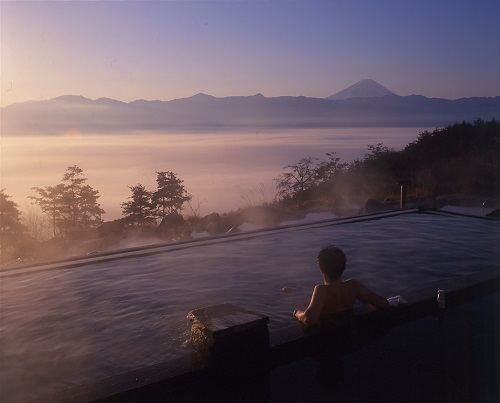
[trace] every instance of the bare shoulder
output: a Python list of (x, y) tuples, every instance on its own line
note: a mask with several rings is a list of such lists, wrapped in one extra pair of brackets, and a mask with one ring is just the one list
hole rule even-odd
[(354, 288), (358, 288), (363, 287), (361, 283), (355, 279), (353, 278), (349, 278), (351, 279), (344, 280), (343, 283), (348, 286)]
[(319, 284), (314, 287), (313, 295), (317, 298), (324, 298), (329, 292), (328, 286), (324, 284)]
[(388, 308), (388, 304), (387, 300), (383, 297), (377, 294), (368, 288), (358, 281), (354, 279), (350, 279), (346, 281), (348, 281), (350, 285), (351, 289), (355, 294), (358, 299), (367, 304), (373, 305), (377, 307), (386, 309)]
[(349, 289), (357, 294), (362, 294), (369, 290), (362, 283), (357, 280), (353, 278), (349, 279), (344, 281), (344, 284), (348, 286)]
[(329, 287), (324, 284), (319, 284), (314, 287), (314, 292), (320, 294), (326, 292), (328, 288)]

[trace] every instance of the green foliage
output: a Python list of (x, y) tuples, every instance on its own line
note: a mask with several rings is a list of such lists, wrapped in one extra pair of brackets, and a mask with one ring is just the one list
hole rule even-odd
[(412, 196), (421, 196), (459, 193), (487, 197), (498, 197), (500, 193), (500, 122), (495, 119), (489, 122), (478, 119), (472, 123), (462, 122), (432, 132), (424, 131), (401, 151), (396, 151), (385, 146), (381, 143), (368, 146), (368, 151), (363, 158), (355, 160), (348, 165), (341, 163), (334, 153), (327, 154), (330, 160), (319, 162), (312, 157), (303, 158), (296, 164), (285, 167), (285, 172), (276, 179), (282, 200), (298, 200), (302, 202), (320, 197), (331, 201), (342, 194), (362, 202), (368, 198), (376, 198), (397, 197), (399, 190), (397, 182), (401, 180), (412, 180)]
[(381, 144), (369, 147), (370, 153), (365, 156), (364, 160), (351, 164), (349, 174), (357, 177), (358, 183), (361, 183), (366, 197), (384, 197), (398, 191), (395, 185), (398, 180), (411, 180), (414, 196), (439, 195), (457, 193), (487, 197), (498, 196), (500, 191), (500, 122), (494, 119), (488, 123), (478, 119), (472, 123), (462, 122), (432, 132), (426, 131), (420, 133), (417, 139), (409, 144), (401, 151), (397, 152), (386, 148)]
[(171, 213), (179, 212), (182, 208), (184, 203), (188, 203), (192, 200), (192, 196), (186, 191), (182, 180), (178, 178), (176, 174), (170, 171), (157, 172), (157, 189), (153, 192), (148, 191), (143, 184), (128, 187), (133, 194), (129, 197), (130, 201), (121, 204), (122, 208), (122, 214), (129, 224), (139, 226), (144, 226), (154, 224), (157, 218), (162, 218)]
[(156, 211), (158, 217), (162, 218), (171, 213), (177, 212), (181, 210), (184, 203), (191, 201), (192, 197), (186, 190), (181, 179), (178, 178), (176, 174), (170, 171), (165, 172), (156, 172), (157, 176), (157, 190), (152, 193), (151, 200)]
[(93, 228), (102, 223), (101, 215), (105, 213), (98, 203), (100, 193), (85, 183), (87, 179), (83, 177), (83, 171), (76, 165), (67, 168), (61, 183), (55, 186), (47, 186), (43, 188), (35, 187), (31, 188), (39, 195), (35, 196), (29, 196), (29, 198), (39, 205), (43, 212), (47, 214), (51, 220), (53, 233), (54, 236), (62, 235), (66, 234), (70, 231)]
[(339, 195), (343, 175), (345, 174), (348, 164), (340, 162), (340, 158), (336, 156), (335, 151), (330, 153), (325, 153), (328, 159), (319, 163), (316, 169), (316, 177), (317, 183), (316, 187), (317, 189), (315, 197), (326, 199), (335, 198)]
[(11, 197), (5, 193), (5, 189), (0, 189), (0, 251), (3, 253), (12, 246), (20, 235), (28, 229), (20, 222), (21, 214), (16, 203), (10, 200)]
[(381, 143), (367, 146), (369, 152), (365, 154), (364, 158), (353, 161), (346, 170), (346, 174), (351, 185), (350, 194), (355, 195), (361, 199), (369, 197), (379, 198), (383, 198), (390, 194), (394, 191), (396, 183), (404, 173), (399, 153)]
[(0, 229), (2, 234), (11, 231), (16, 231), (21, 227), (20, 220), (21, 212), (20, 212), (16, 203), (8, 199), (12, 198), (5, 193), (5, 189), (0, 189)]
[(487, 197), (492, 197), (500, 195), (500, 122), (494, 119), (488, 122), (478, 119), (472, 123), (456, 123), (445, 128), (421, 132), (417, 139), (398, 152), (389, 149), (380, 144), (368, 146), (369, 152), (363, 160), (352, 163), (348, 170), (348, 174), (361, 192), (366, 197), (386, 197), (397, 192), (396, 181), (401, 180), (411, 180), (413, 193), (416, 196), (439, 195), (457, 193)]
[(500, 192), (500, 122), (494, 119), (489, 122), (478, 119), (472, 123), (463, 122), (452, 125), (442, 129), (437, 129), (431, 133), (427, 131), (420, 133), (418, 139), (406, 146), (402, 153), (408, 162), (408, 170), (415, 182), (425, 192), (438, 194), (453, 193), (475, 194), (486, 196), (498, 196)]
[(63, 179), (64, 191), (62, 202), (62, 214), (61, 225), (65, 230), (84, 229), (92, 228), (102, 223), (101, 215), (105, 212), (97, 202), (100, 193), (84, 183), (88, 180), (83, 177), (83, 171), (77, 166), (68, 167)]
[(138, 184), (137, 186), (128, 186), (132, 193), (133, 194), (129, 197), (130, 201), (121, 204), (123, 216), (129, 224), (139, 226), (144, 226), (155, 223), (156, 216), (155, 211), (155, 207), (151, 200), (152, 195), (142, 184)]
[(38, 196), (29, 196), (29, 198), (39, 205), (42, 211), (47, 214), (51, 222), (54, 237), (59, 235), (59, 229), (58, 224), (61, 219), (63, 207), (62, 201), (64, 193), (64, 184), (60, 184), (55, 186), (46, 186), (45, 188), (33, 187), (31, 188), (38, 193)]

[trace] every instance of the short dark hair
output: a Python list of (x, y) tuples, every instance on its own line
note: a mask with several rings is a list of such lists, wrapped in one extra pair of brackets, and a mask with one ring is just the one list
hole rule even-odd
[(333, 245), (331, 245), (321, 249), (317, 255), (317, 261), (321, 271), (325, 274), (332, 279), (339, 279), (342, 275), (346, 267), (346, 257), (344, 252), (339, 248)]

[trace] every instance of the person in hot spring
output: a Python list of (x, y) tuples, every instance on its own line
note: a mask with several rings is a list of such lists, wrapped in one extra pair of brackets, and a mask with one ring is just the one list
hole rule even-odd
[(320, 316), (331, 314), (351, 311), (356, 300), (370, 305), (376, 308), (389, 309), (389, 302), (383, 297), (370, 290), (354, 279), (342, 280), (341, 277), (346, 267), (346, 257), (343, 251), (334, 245), (323, 248), (318, 252), (317, 259), (318, 264), (324, 279), (324, 284), (316, 285), (314, 289), (309, 305), (305, 311), (299, 310), (294, 310), (294, 315), (299, 321), (308, 326), (314, 326), (320, 323)]

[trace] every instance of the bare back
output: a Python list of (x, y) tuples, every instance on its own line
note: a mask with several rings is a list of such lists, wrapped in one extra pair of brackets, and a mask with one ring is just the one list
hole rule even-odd
[(338, 280), (315, 286), (311, 300), (309, 305), (305, 311), (299, 311), (294, 314), (299, 320), (307, 325), (313, 325), (317, 324), (321, 315), (338, 313), (344, 311), (351, 310), (356, 300), (372, 305), (378, 308), (389, 309), (389, 304), (386, 299), (370, 290), (354, 279), (350, 279), (344, 281)]
[(323, 303), (321, 314), (331, 314), (352, 309), (353, 306), (356, 300), (360, 298), (359, 285), (360, 285), (356, 280), (348, 279), (350, 280), (336, 282), (329, 284), (324, 284), (316, 286), (318, 291), (322, 297)]
[(388, 304), (387, 300), (370, 290), (354, 279), (351, 279), (343, 281), (339, 280), (315, 286), (309, 307), (305, 310), (306, 316), (309, 315), (316, 321), (320, 315), (336, 313), (352, 309), (356, 300), (372, 305), (378, 308), (388, 309)]

